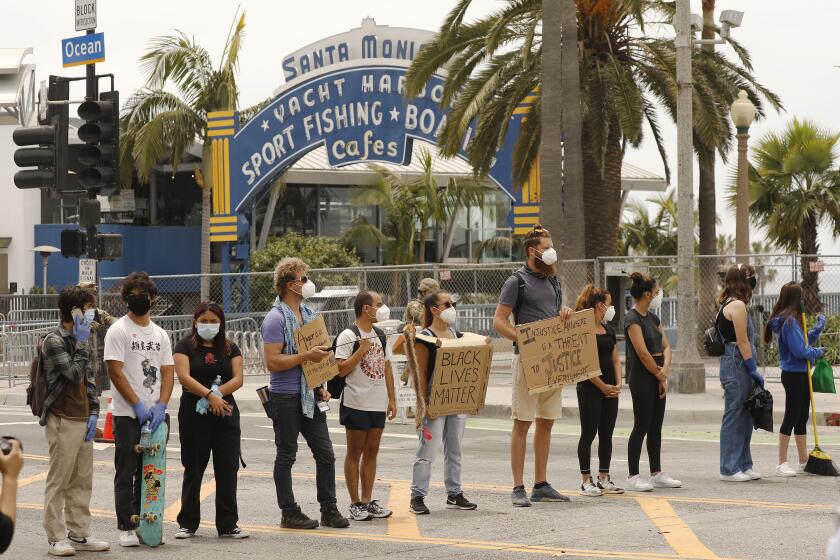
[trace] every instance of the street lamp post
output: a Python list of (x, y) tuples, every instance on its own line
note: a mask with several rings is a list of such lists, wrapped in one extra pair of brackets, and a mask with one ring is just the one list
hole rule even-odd
[(749, 192), (748, 161), (747, 154), (748, 150), (749, 128), (756, 116), (756, 109), (748, 97), (746, 91), (740, 89), (737, 100), (731, 105), (731, 116), (737, 130), (738, 150), (738, 171), (736, 205), (736, 255), (750, 255), (749, 209)]
[(48, 264), (49, 256), (53, 253), (60, 252), (60, 249), (56, 247), (47, 245), (42, 245), (34, 248), (33, 251), (40, 254), (42, 261), (42, 270), (43, 292), (46, 296), (48, 289)]

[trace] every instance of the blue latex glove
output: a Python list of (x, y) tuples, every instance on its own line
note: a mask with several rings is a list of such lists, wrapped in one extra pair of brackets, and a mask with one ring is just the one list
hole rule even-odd
[(765, 381), (762, 375), (758, 372), (756, 363), (754, 358), (751, 357), (750, 359), (744, 361), (744, 365), (749, 373), (751, 378), (763, 388), (765, 384)]
[(206, 414), (209, 409), (209, 401), (205, 398), (200, 398), (196, 405), (196, 412), (203, 415)]
[(86, 442), (92, 441), (95, 436), (97, 425), (98, 419), (98, 415), (93, 414), (88, 417), (86, 427), (87, 425), (87, 431), (84, 440)]
[(152, 407), (151, 412), (151, 423), (150, 428), (153, 433), (159, 425), (164, 422), (165, 418), (166, 410), (166, 404), (159, 402)]
[(820, 359), (824, 357), (825, 353), (825, 348), (821, 347), (816, 347), (814, 349), (816, 353), (816, 359)]
[(150, 420), (152, 417), (151, 411), (149, 409), (142, 401), (138, 401), (133, 407), (138, 422), (141, 426)]
[(74, 316), (74, 320), (73, 335), (79, 342), (86, 343), (90, 337), (91, 329), (91, 324), (87, 323), (83, 315), (79, 316)]
[(820, 332), (824, 330), (826, 324), (826, 320), (825, 316), (821, 314), (816, 318), (815, 323), (813, 328)]

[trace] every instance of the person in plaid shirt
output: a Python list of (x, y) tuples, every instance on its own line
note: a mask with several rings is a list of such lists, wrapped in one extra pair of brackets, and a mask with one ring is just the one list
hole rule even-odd
[(58, 299), (60, 325), (43, 339), (41, 350), (48, 391), (40, 424), (45, 426), (50, 458), (44, 500), (44, 525), (49, 544), (48, 554), (56, 556), (74, 556), (76, 551), (106, 551), (111, 548), (109, 543), (91, 537), (89, 528), (93, 457), (92, 441), (97, 425), (99, 410), (95, 380), (90, 366), (88, 347), (94, 311), (94, 298), (90, 292), (77, 286), (62, 289)]

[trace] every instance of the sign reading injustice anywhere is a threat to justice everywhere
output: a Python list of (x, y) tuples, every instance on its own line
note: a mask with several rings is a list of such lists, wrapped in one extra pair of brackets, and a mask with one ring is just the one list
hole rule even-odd
[(75, 37), (62, 40), (62, 56), (63, 68), (81, 65), (92, 64), (104, 62), (105, 58), (105, 46), (104, 33), (103, 32)]
[(487, 336), (470, 333), (463, 333), (463, 337), (456, 339), (440, 339), (417, 334), (417, 340), (437, 345), (436, 359), (427, 409), (433, 417), (456, 414), (478, 414), (485, 401), (489, 375), (492, 362), (492, 347)]
[[(323, 316), (319, 315), (313, 320), (294, 331), (295, 342), (299, 353), (304, 353), (316, 347), (331, 347), (331, 340)], [(308, 386), (313, 389), (339, 374), (338, 367), (333, 352), (319, 362), (305, 361), (301, 364)]]
[(594, 310), (590, 309), (576, 312), (567, 322), (558, 317), (516, 326), (517, 342), (522, 370), (525, 377), (526, 385), (530, 394), (540, 393), (595, 377), (601, 374), (597, 351)]

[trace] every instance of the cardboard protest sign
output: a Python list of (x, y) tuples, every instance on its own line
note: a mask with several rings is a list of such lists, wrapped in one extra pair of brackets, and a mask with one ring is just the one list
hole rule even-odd
[(594, 310), (590, 309), (575, 313), (567, 322), (558, 317), (516, 326), (520, 361), (529, 393), (534, 394), (560, 388), (566, 384), (571, 384), (598, 376), (601, 374), (597, 351)]
[(464, 337), (457, 339), (440, 339), (417, 334), (417, 339), (437, 346), (436, 358), (427, 410), (433, 417), (456, 414), (478, 414), (485, 401), (489, 375), (492, 362), (492, 348), (487, 337), (471, 333), (464, 333)]
[[(331, 341), (323, 316), (318, 315), (316, 319), (294, 331), (295, 342), (299, 353), (304, 353), (318, 346), (331, 347)], [(321, 385), (338, 374), (338, 366), (333, 352), (319, 362), (305, 361), (301, 364), (309, 388), (314, 388)]]

